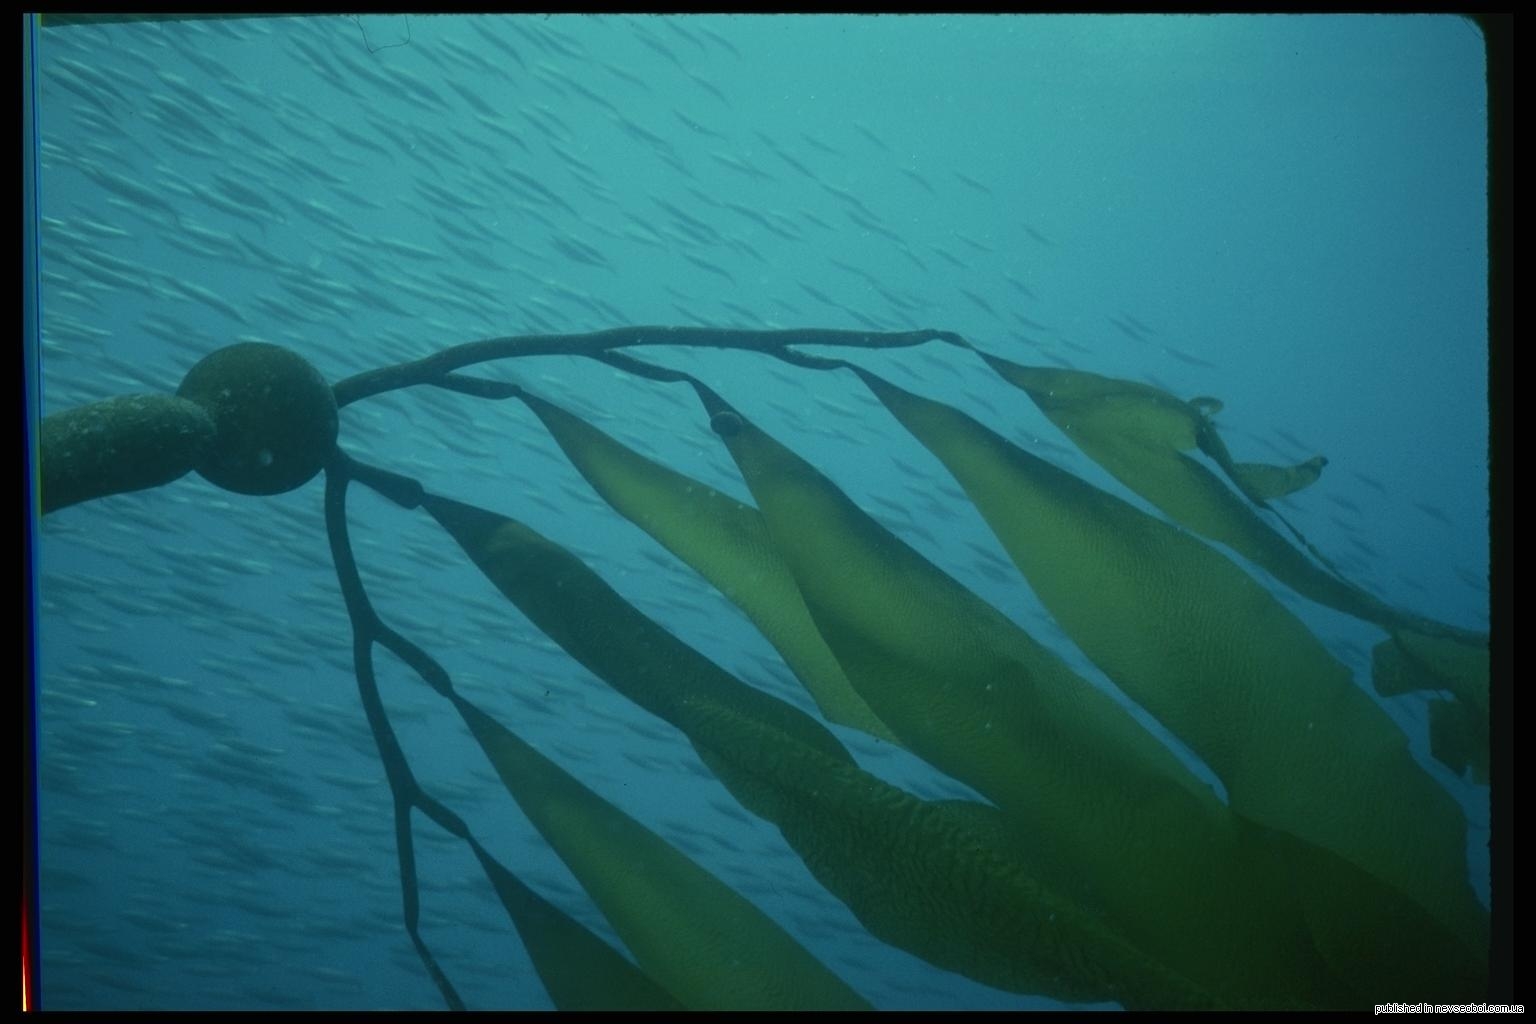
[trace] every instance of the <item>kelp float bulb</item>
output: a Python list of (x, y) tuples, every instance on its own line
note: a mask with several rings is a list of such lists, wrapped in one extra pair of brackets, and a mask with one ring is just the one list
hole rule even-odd
[(303, 485), (320, 471), (334, 447), (338, 431), (338, 411), (331, 388), (317, 370), (297, 353), (278, 345), (252, 342), (225, 347), (204, 358), (188, 372), (176, 394), (204, 408), (216, 427), (214, 441), (194, 467), (207, 480), (229, 491), (253, 495), (281, 494)]
[(212, 353), (189, 370), (176, 396), (147, 394), (119, 397), (44, 417), (39, 436), (39, 496), (43, 514), (90, 499), (163, 485), (194, 470), (219, 487), (242, 494), (267, 495), (293, 490), (316, 476), (335, 445), (339, 419), (332, 391), (315, 368), (294, 352), (276, 345), (244, 342)]

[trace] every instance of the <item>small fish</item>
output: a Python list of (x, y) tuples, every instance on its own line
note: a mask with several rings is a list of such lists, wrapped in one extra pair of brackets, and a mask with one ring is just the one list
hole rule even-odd
[(937, 195), (936, 191), (931, 183), (917, 172), (910, 168), (898, 168), (900, 172), (908, 177), (931, 195)]
[(1427, 515), (1436, 520), (1448, 526), (1455, 526), (1450, 517), (1441, 509), (1436, 506), (1423, 502), (1414, 502), (1413, 504)]
[(993, 195), (993, 190), (985, 184), (959, 171), (953, 171), (954, 175), (963, 183), (975, 190), (987, 195)]
[(1115, 317), (1112, 316), (1108, 318), (1111, 324), (1114, 326), (1128, 337), (1139, 342), (1146, 343), (1146, 338), (1136, 331), (1127, 323)]
[(1025, 232), (1036, 241), (1043, 245), (1053, 248), (1056, 244), (1029, 225), (1023, 225)]

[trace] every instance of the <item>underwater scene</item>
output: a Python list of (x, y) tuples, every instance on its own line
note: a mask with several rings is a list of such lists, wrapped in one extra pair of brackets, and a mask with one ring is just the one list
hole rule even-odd
[(207, 466), (160, 486), (108, 485), (49, 502), (46, 438), (36, 560), (41, 999), (47, 1009), (794, 1009), (1305, 1008), (1486, 998), (1489, 941), (1487, 104), (1480, 34), (1453, 16), (375, 16), (43, 20), (36, 37), (42, 415), (143, 393), (197, 397), (189, 371), (213, 353), (291, 351), (319, 373), (334, 420), (293, 489), (220, 487)]

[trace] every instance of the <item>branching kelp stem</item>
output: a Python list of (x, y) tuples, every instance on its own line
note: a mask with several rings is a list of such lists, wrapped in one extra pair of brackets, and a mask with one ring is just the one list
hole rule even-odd
[(872, 332), (822, 329), (738, 330), (698, 327), (632, 326), (574, 335), (523, 335), (481, 340), (458, 345), (414, 361), (359, 374), (334, 385), (336, 404), (340, 408), (362, 399), (396, 389), (435, 382), (454, 371), (472, 365), (501, 359), (541, 355), (598, 355), (615, 349), (646, 345), (669, 345), (774, 352), (790, 345), (827, 345), (875, 348), (908, 347), (935, 340), (965, 347), (964, 339), (952, 332), (928, 329), (908, 332)]

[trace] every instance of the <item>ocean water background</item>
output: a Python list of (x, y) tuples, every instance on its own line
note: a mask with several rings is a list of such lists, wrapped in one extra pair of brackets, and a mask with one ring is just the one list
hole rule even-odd
[[(200, 356), (239, 339), (292, 346), (331, 380), (477, 338), (649, 324), (952, 330), (1012, 360), (1069, 365), (1224, 401), (1218, 423), (1240, 461), (1331, 460), (1319, 483), (1284, 502), (1286, 515), (1354, 580), (1399, 605), (1466, 627), (1488, 625), (1486, 117), (1481, 41), (1468, 22), (1448, 17), (478, 17), (366, 16), (43, 28), (40, 46), (44, 413), (134, 390), (171, 391)], [(40, 737), (43, 999), (50, 1008), (439, 1008), (403, 929), (388, 789), (354, 692), (350, 637), (321, 522), (321, 482), (277, 498), (245, 498), (192, 478), (68, 509), (42, 522)], [(429, 520), (354, 487), (348, 508), (363, 576), (384, 617), (439, 658), (471, 699), (759, 904), (879, 1008), (1057, 1006), (1052, 1000), (991, 990), (879, 943), (814, 882), (771, 827), (738, 811), (679, 735), (628, 704), (542, 639)], [(814, 710), (740, 612), (596, 498), (521, 405), (413, 390), (345, 409), (340, 441), (354, 455), (418, 477), (430, 490), (516, 516), (575, 551), (643, 610), (744, 679)], [(1108, 688), (1052, 623), (938, 464), (848, 379), (733, 353), (646, 349), (639, 355), (693, 371), (839, 483), (899, 535)], [(522, 878), (604, 935), (613, 935), (501, 788), (451, 708), (387, 659), (380, 682), (416, 773)], [(418, 818), (424, 935), (471, 1008), (543, 1007), (549, 1002), (472, 855)], [(576, 359), (536, 358), (488, 368), (576, 411), (647, 454), (746, 500), (745, 489), (689, 396)], [(1124, 492), (974, 357), (928, 347), (853, 357), (978, 418), (1094, 482)], [(1426, 766), (1467, 808), (1473, 883), (1487, 900), (1487, 794), (1429, 759), (1423, 695), (1382, 701)], [(864, 766), (923, 795), (969, 795), (916, 760), (837, 728)], [(1368, 686), (1374, 628), (1281, 594)]]

